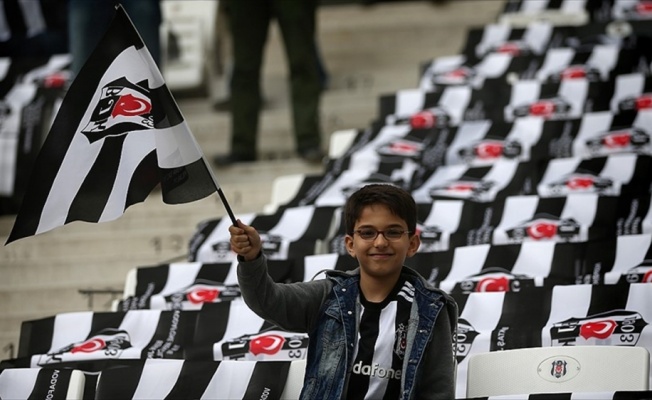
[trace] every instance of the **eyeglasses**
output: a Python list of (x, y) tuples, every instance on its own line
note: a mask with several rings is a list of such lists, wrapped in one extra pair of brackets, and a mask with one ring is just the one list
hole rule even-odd
[(384, 231), (377, 230), (374, 228), (364, 228), (353, 231), (357, 233), (362, 240), (368, 241), (372, 241), (376, 239), (380, 233), (385, 239), (389, 241), (395, 241), (400, 240), (405, 233), (409, 234), (412, 232), (397, 228), (391, 228)]

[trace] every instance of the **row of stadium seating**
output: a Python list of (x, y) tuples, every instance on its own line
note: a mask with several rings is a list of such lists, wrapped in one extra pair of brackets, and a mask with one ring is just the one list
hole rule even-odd
[[(652, 122), (650, 72), (652, 31), (643, 1), (509, 0), (498, 22), (470, 32), (460, 55), (423, 61), (417, 87), (380, 97), (377, 117), (369, 127), (333, 133), (328, 164), (324, 174), (286, 176), (276, 180), (269, 204), (261, 212), (238, 216), (263, 234), (272, 277), (280, 283), (320, 279), (320, 270), (356, 268), (355, 261), (343, 252), (340, 208), (350, 192), (367, 183), (397, 184), (411, 191), (419, 206), (419, 231), (424, 246), (406, 263), (456, 299), (460, 312), (457, 340), (457, 398), (526, 398), (542, 392), (558, 392), (562, 398), (650, 398), (650, 352), (652, 345), (652, 229), (651, 190)], [(229, 217), (201, 221), (188, 247), (188, 261), (135, 268), (126, 276), (124, 294), (111, 312), (68, 312), (22, 324), (18, 358), (4, 361), (0, 379), (0, 398), (26, 398), (40, 394), (54, 398), (298, 398), (308, 342), (305, 332), (286, 332), (256, 316), (242, 301), (235, 273), (236, 262), (228, 244)]]

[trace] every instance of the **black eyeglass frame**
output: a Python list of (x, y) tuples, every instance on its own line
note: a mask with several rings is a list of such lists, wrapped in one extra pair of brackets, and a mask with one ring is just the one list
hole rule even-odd
[[(353, 231), (354, 235), (356, 232), (360, 238), (365, 241), (371, 242), (376, 240), (379, 234), (380, 234), (388, 241), (394, 242), (400, 240), (406, 232), (409, 235), (413, 233), (412, 231), (401, 229), (403, 228), (391, 228), (384, 230), (378, 230), (374, 228), (364, 228), (362, 229), (358, 229)], [(366, 238), (360, 233), (363, 231), (371, 231), (375, 232), (373, 237)], [(400, 231), (400, 235), (396, 237), (389, 237), (385, 234), (390, 231)]]

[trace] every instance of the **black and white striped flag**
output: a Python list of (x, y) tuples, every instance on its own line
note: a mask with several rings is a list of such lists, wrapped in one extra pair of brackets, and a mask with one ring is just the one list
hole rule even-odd
[(67, 94), (34, 166), (30, 183), (13, 229), (7, 242), (48, 231), (73, 221), (104, 222), (116, 219), (124, 213), (127, 207), (145, 200), (154, 187), (160, 184), (164, 201), (170, 205), (198, 200), (207, 196), (218, 189), (199, 148), (150, 54), (124, 10), (118, 6), (116, 14), (107, 32), (72, 84)]

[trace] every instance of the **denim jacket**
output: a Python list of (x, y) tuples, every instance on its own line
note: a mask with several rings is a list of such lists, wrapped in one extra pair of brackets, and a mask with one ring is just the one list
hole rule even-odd
[[(325, 279), (308, 282), (281, 284), (273, 282), (266, 272), (266, 259), (264, 255), (250, 262), (240, 262), (238, 269), (238, 278), (243, 297), (248, 306), (260, 316), (284, 329), (308, 333), (310, 338), (304, 385), (301, 395), (301, 399), (340, 399), (345, 397), (348, 378), (352, 365), (360, 311), (359, 294), (359, 269), (347, 272), (327, 271)], [(455, 385), (454, 339), (457, 322), (457, 307), (453, 299), (443, 292), (430, 286), (418, 273), (404, 266), (402, 272), (415, 288), (415, 301), (413, 302), (408, 326), (406, 355), (403, 364), (401, 399), (454, 399)]]

